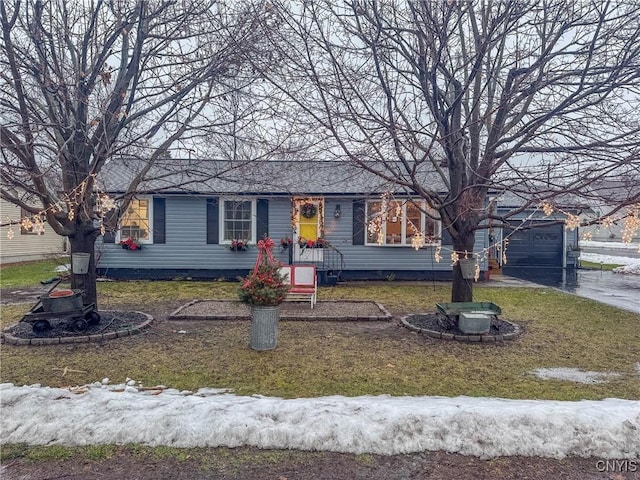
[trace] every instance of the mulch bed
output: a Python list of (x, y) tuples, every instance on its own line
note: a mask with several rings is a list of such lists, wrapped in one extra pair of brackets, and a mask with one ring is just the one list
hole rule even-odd
[[(458, 327), (456, 322), (452, 322), (435, 313), (418, 314), (409, 315), (405, 321), (416, 327), (456, 335), (465, 335)], [(512, 323), (498, 318), (492, 320), (490, 327), (489, 335), (502, 335), (516, 332), (516, 326)]]
[[(368, 301), (318, 301), (312, 310), (309, 302), (286, 302), (280, 305), (280, 320), (312, 320), (335, 321), (380, 321), (389, 320), (393, 317), (380, 303)], [(251, 312), (250, 307), (237, 301), (223, 300), (195, 300), (172, 312), (168, 319), (177, 320), (187, 320), (191, 319), (198, 320), (250, 320)]]
[(520, 336), (524, 332), (518, 324), (495, 317), (491, 321), (489, 332), (482, 334), (473, 334), (463, 333), (458, 327), (457, 322), (444, 317), (435, 312), (433, 313), (427, 313), (406, 315), (400, 319), (401, 324), (410, 329), (416, 331), (423, 333), (430, 337), (445, 340), (452, 340), (468, 342), (479, 342), (483, 343), (494, 342), (500, 342), (506, 340), (512, 340)]
[(72, 330), (68, 323), (63, 320), (50, 320), (52, 328), (41, 333), (34, 333), (31, 324), (27, 322), (21, 322), (4, 330), (7, 333), (20, 338), (49, 338), (65, 336), (83, 336), (122, 330), (138, 327), (147, 320), (147, 316), (140, 312), (130, 312), (109, 311), (105, 312), (100, 312), (101, 319), (99, 323), (95, 325), (89, 325), (86, 330), (79, 332)]
[(55, 343), (68, 343), (61, 339), (71, 340), (76, 343), (107, 340), (137, 333), (152, 321), (152, 317), (144, 313), (135, 311), (100, 311), (100, 323), (93, 325), (88, 325), (84, 331), (75, 331), (66, 319), (50, 319), (51, 328), (43, 331), (35, 332), (29, 322), (20, 322), (3, 330), (0, 337), (7, 343), (17, 345), (44, 345)]

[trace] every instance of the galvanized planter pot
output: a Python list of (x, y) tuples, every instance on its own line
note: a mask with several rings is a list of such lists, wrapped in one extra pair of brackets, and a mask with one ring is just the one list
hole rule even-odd
[(458, 319), (458, 328), (465, 334), (484, 334), (489, 333), (491, 324), (491, 316), (484, 313), (472, 312), (460, 312)]
[(460, 267), (463, 279), (475, 279), (475, 271), (476, 261), (472, 258), (466, 259), (468, 258), (462, 258), (458, 260)]
[(278, 323), (280, 316), (280, 306), (251, 306), (251, 313), (250, 340), (250, 347), (255, 350), (261, 350), (259, 351), (270, 350), (276, 348), (277, 344)]

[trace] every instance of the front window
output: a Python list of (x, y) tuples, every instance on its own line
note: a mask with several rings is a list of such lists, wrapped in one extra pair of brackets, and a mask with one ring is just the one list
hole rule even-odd
[(222, 212), (221, 219), (223, 236), (222, 237), (224, 243), (229, 243), (234, 240), (238, 240), (255, 242), (255, 237), (256, 223), (254, 220), (256, 216), (255, 209), (255, 201), (249, 200), (224, 200), (222, 203)]
[(367, 202), (367, 244), (384, 245), (415, 246), (417, 241), (421, 245), (437, 244), (440, 233), (440, 222), (434, 219), (435, 215), (434, 211), (426, 207), (424, 202), (408, 200), (395, 200), (386, 202), (379, 200)]
[(130, 204), (127, 210), (123, 216), (120, 223), (120, 240), (125, 240), (129, 238), (142, 243), (152, 243), (151, 216), (151, 201), (148, 199), (133, 199)]
[[(32, 214), (21, 208), (21, 212), (20, 233), (22, 235), (37, 235), (42, 232), (44, 234), (43, 230), (37, 231), (36, 223), (31, 219), (36, 218), (40, 219), (40, 216), (32, 217)], [(40, 224), (43, 222), (39, 222)]]

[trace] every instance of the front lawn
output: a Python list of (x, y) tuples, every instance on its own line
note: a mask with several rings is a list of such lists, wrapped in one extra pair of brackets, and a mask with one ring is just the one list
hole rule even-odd
[[(178, 306), (196, 298), (221, 299), (235, 298), (236, 283), (175, 281), (171, 282), (112, 282), (99, 284), (100, 309), (136, 309), (152, 313), (158, 320), (140, 335), (93, 344), (80, 344), (39, 347), (2, 346), (0, 382), (62, 386), (84, 384), (108, 377), (112, 383), (122, 383), (128, 376), (148, 386), (161, 384), (190, 391), (203, 387), (227, 387), (242, 395), (259, 394), (291, 398), (331, 395), (461, 395), (564, 400), (616, 398), (640, 399), (640, 376), (637, 371), (640, 354), (640, 315), (546, 288), (493, 288), (476, 285), (475, 300), (495, 302), (502, 307), (504, 318), (520, 323), (526, 333), (519, 340), (492, 345), (456, 343), (432, 339), (405, 329), (394, 322), (361, 322), (281, 321), (277, 350), (257, 353), (248, 347), (248, 321), (166, 321), (166, 316)], [(374, 300), (383, 304), (394, 316), (433, 310), (436, 302), (449, 301), (450, 284), (382, 282), (354, 283), (320, 290), (319, 300)], [(621, 375), (603, 384), (580, 384), (568, 381), (542, 380), (529, 373), (535, 368), (567, 367), (601, 372), (614, 371)], [(31, 305), (11, 305), (2, 307), (2, 326), (18, 321)]]
[(597, 270), (610, 271), (622, 265), (614, 264), (610, 264), (591, 262), (584, 260), (580, 260), (580, 267), (586, 269), (593, 270)]
[(69, 263), (69, 258), (65, 256), (51, 259), (4, 265), (0, 268), (0, 288), (12, 288), (36, 285), (42, 281), (51, 279), (59, 275), (54, 270), (58, 267)]

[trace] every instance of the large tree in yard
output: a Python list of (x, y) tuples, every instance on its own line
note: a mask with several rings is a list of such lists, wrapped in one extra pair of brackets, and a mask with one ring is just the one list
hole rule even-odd
[[(214, 145), (227, 143), (228, 125), (251, 125), (251, 113), (229, 107), (229, 98), (239, 98), (241, 91), (255, 80), (254, 70), (247, 68), (246, 57), (257, 58), (265, 54), (265, 28), (272, 28), (271, 15), (262, 2), (204, 1), (72, 1), (9, 0), (0, 2), (1, 39), (0, 46), (0, 104), (3, 118), (0, 125), (2, 198), (21, 206), (29, 215), (29, 221), (38, 223), (46, 221), (58, 234), (69, 237), (72, 255), (80, 251), (93, 254), (96, 238), (107, 228), (113, 227), (156, 160), (195, 151), (195, 155), (211, 156)], [(96, 180), (106, 163), (119, 161), (135, 158), (141, 166), (130, 180), (126, 194), (115, 203), (102, 192)], [(92, 257), (88, 276), (72, 276), (72, 287), (85, 289), (85, 303), (96, 302), (95, 262)]]
[[(281, 62), (282, 69), (265, 73), (274, 86), (287, 93), (289, 101), (308, 115), (295, 118), (299, 128), (325, 135), (331, 146), (319, 153), (333, 155), (393, 183), (395, 191), (423, 199), (453, 239), (454, 256), (473, 251), (476, 231), (491, 226), (508, 226), (511, 213), (498, 216), (488, 198), (508, 192), (520, 198), (520, 210), (541, 205), (549, 212), (558, 195), (607, 202), (606, 194), (595, 187), (599, 179), (633, 175), (638, 178), (640, 143), (640, 3), (636, 0), (615, 1), (587, 0), (578, 2), (562, 0), (505, 1), (444, 0), (355, 0), (347, 1), (319, 0), (311, 2), (284, 2), (277, 6), (282, 24), (272, 48), (287, 60)], [(472, 301), (472, 284), (462, 278), (459, 263), (454, 264), (452, 301)], [(617, 209), (639, 201), (637, 193), (616, 201)], [(256, 61), (256, 68), (266, 68)]]

